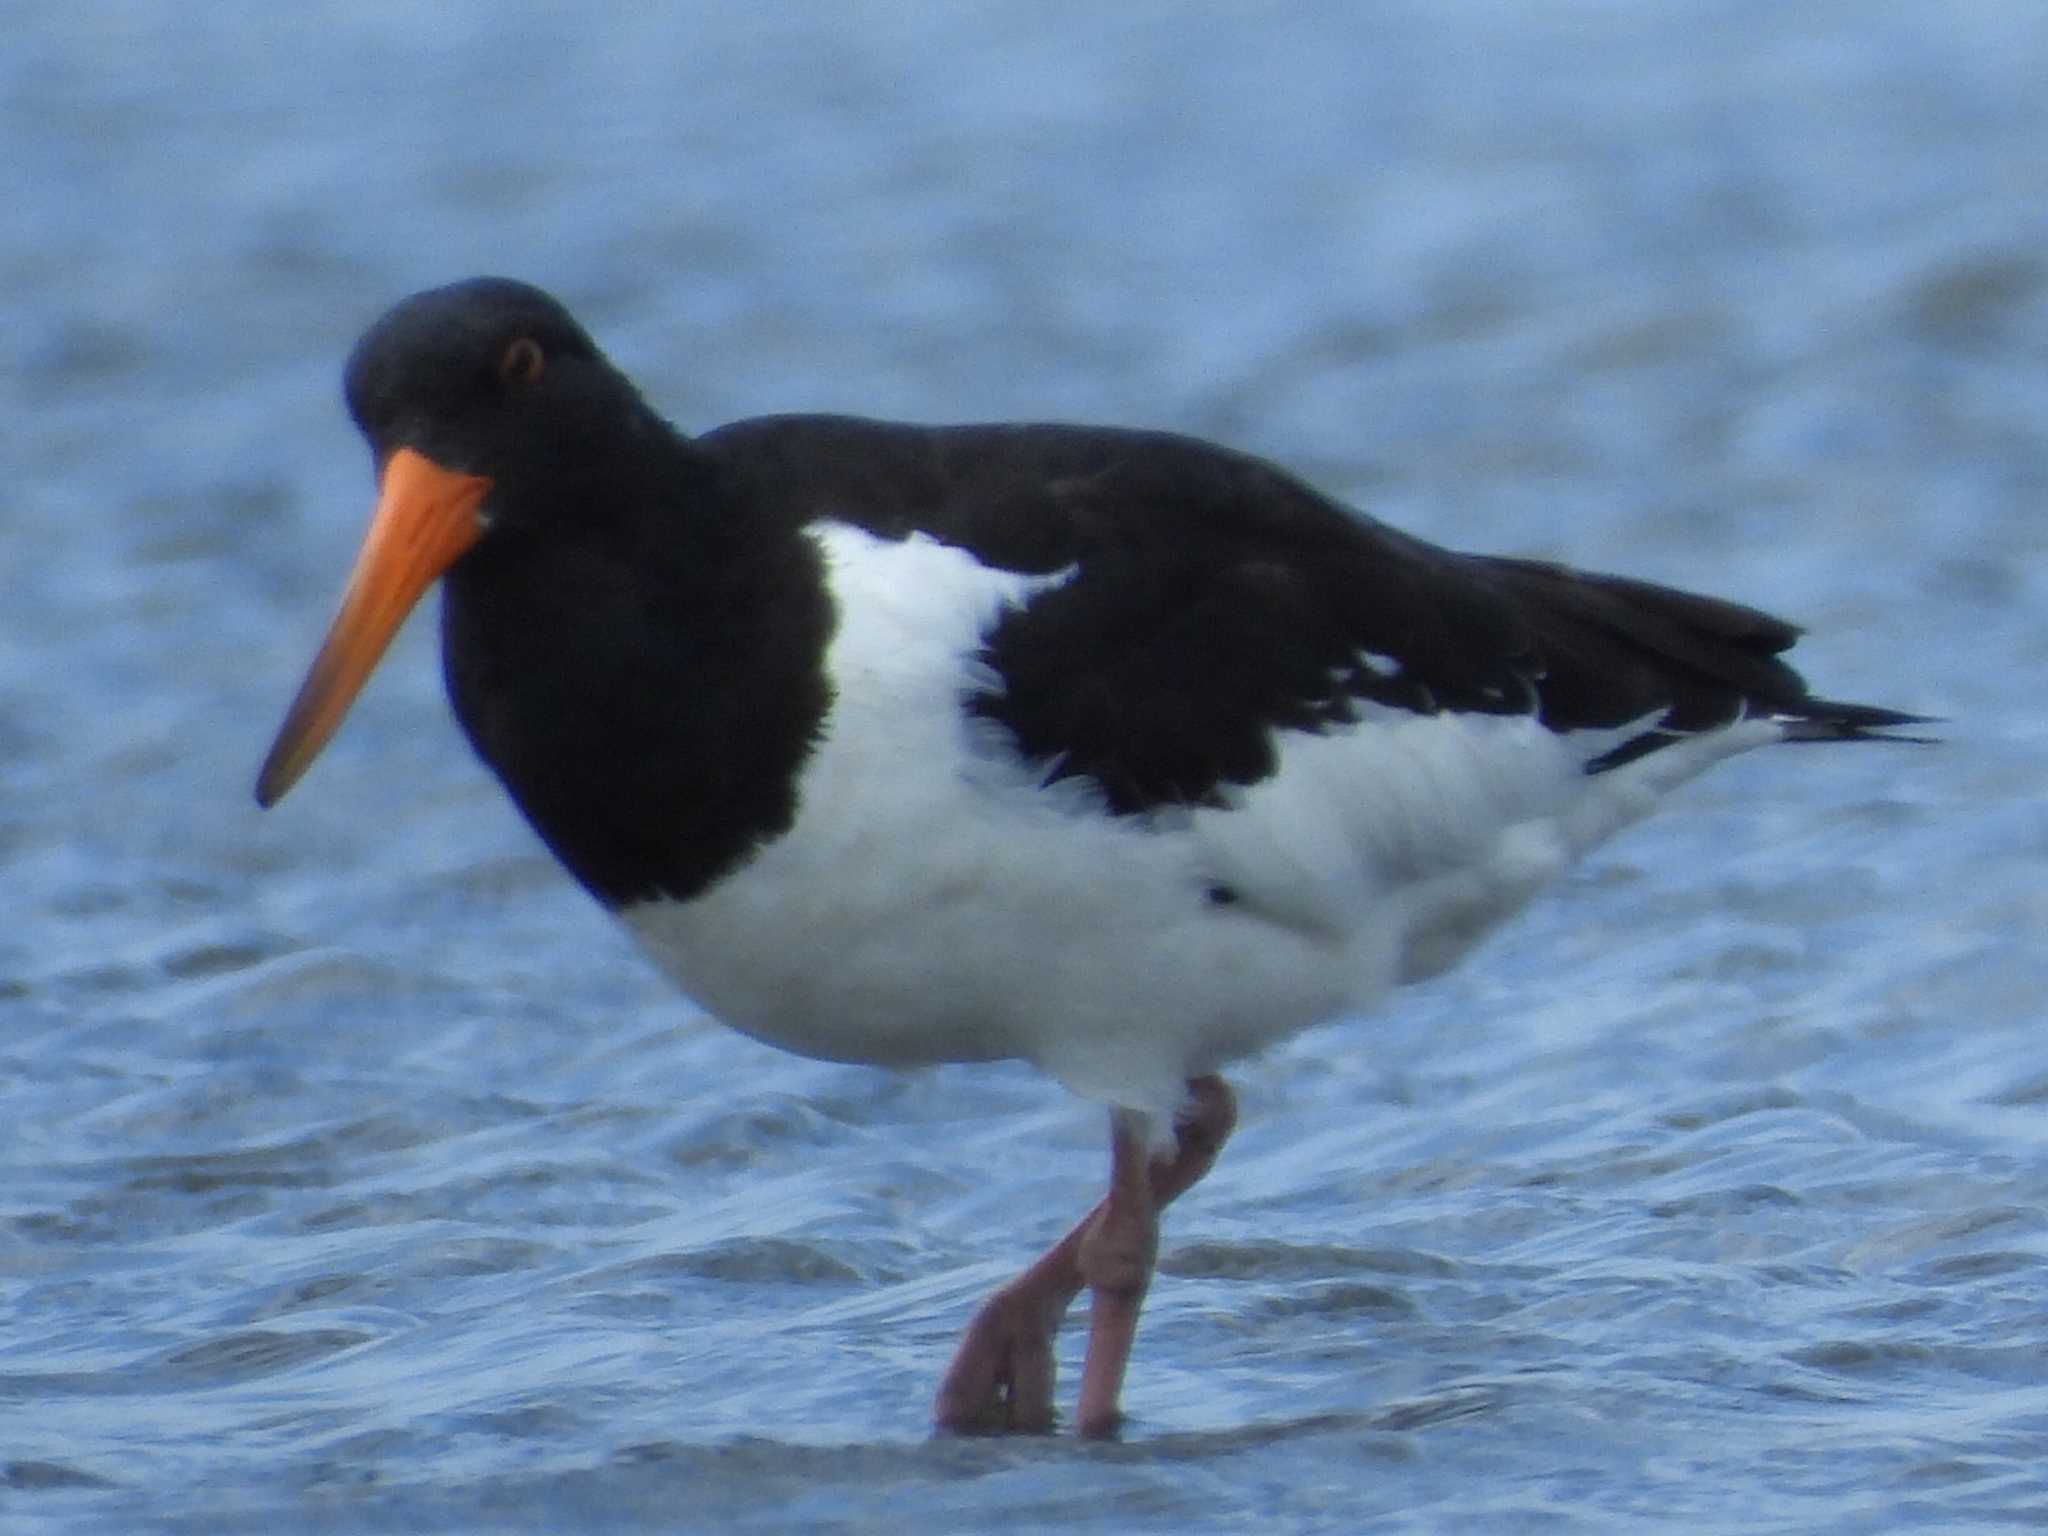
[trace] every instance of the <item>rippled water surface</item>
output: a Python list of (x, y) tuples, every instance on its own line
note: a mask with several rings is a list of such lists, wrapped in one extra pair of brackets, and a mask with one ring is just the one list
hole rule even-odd
[[(2048, 656), (2048, 13), (2035, 1), (1184, 7), (1160, 2), (615, 9), (513, 3), (152, 6), (8, 6), (0, 64), (0, 463), (0, 1527), (12, 1532), (314, 1530), (1913, 1531), (2048, 1523), (2048, 1085), (2043, 672)], [(1084, 1208), (1104, 1171), (1100, 1113), (1015, 1067), (891, 1075), (788, 1059), (727, 1034), (662, 987), (546, 857), (462, 745), (441, 701), (431, 623), (415, 622), (308, 783), (264, 817), (248, 786), (351, 555), (371, 488), (335, 379), (358, 327), (404, 290), (488, 269), (556, 288), (679, 422), (812, 407), (938, 418), (1049, 416), (1173, 426), (1258, 450), (1430, 537), (1712, 587), (1806, 622), (1805, 666), (1827, 691), (1947, 716), (1942, 747), (1758, 753), (1693, 785), (1450, 979), (1243, 1067), (1244, 1128), (1213, 1177), (1172, 1213), (1119, 1445), (930, 1440), (927, 1395), (971, 1303)]]

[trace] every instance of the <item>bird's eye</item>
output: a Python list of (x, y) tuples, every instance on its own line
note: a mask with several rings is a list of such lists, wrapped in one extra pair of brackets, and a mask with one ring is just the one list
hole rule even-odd
[(538, 343), (531, 338), (522, 336), (511, 342), (501, 357), (498, 367), (498, 376), (505, 384), (532, 385), (540, 380), (544, 367), (544, 355)]

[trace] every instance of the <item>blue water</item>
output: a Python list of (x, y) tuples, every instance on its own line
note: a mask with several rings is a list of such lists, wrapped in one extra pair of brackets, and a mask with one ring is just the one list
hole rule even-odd
[[(2048, 12), (2035, 0), (1188, 6), (1163, 1), (604, 9), (540, 3), (157, 4), (7, 5), (0, 68), (0, 915), (0, 1529), (11, 1532), (540, 1531), (1918, 1531), (2048, 1524), (2048, 806), (2048, 565)], [(680, 423), (807, 407), (937, 418), (1052, 416), (1177, 427), (1264, 452), (1429, 537), (1711, 587), (1808, 623), (1803, 663), (1826, 691), (1945, 715), (1942, 747), (1760, 753), (1715, 772), (1596, 860), (1455, 977), (1243, 1067), (1241, 1135), (1170, 1221), (1118, 1444), (932, 1441), (928, 1393), (970, 1306), (1092, 1200), (1106, 1163), (1100, 1112), (1014, 1067), (892, 1075), (784, 1058), (720, 1030), (663, 987), (547, 859), (463, 747), (441, 702), (431, 623), (414, 623), (322, 763), (280, 811), (255, 812), (253, 770), (326, 619), (371, 493), (335, 378), (359, 326), (410, 288), (491, 269), (556, 288)]]

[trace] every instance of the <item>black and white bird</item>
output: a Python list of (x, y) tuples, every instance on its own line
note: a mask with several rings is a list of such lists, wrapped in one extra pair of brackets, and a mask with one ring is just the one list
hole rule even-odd
[(747, 420), (689, 438), (661, 418), (553, 297), (510, 279), (476, 279), (407, 297), (367, 330), (346, 367), (347, 406), (374, 452), (381, 496), (338, 613), (260, 773), (258, 800), (276, 802), (319, 753), (413, 604), (440, 578), (446, 687), (468, 738), (555, 855), (677, 985), (732, 1028), (805, 1056), (890, 1066), (1020, 1057), (1110, 1109), (1112, 1172), (1104, 1201), (974, 1317), (936, 1398), (936, 1422), (952, 1429), (1046, 1429), (1053, 1421), (1052, 1333), (1080, 1289), (1093, 1293), (1077, 1429), (1110, 1433), (1164, 1205), (1204, 1174), (1235, 1120), (1221, 1067), (1313, 1024), (1372, 1009), (1392, 987), (1439, 974), (1583, 854), (1713, 762), (1768, 742), (1865, 739), (1917, 716), (1817, 698), (1782, 659), (1795, 628), (1732, 602), (1536, 561), (1451, 553), (1377, 523), (1258, 458), (1178, 435), (1063, 425), (922, 426), (804, 414)]

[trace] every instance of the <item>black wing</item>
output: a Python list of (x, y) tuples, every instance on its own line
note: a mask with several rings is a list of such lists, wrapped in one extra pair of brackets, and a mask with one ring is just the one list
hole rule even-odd
[(1275, 771), (1274, 732), (1327, 730), (1354, 722), (1368, 703), (1414, 712), (1533, 713), (1553, 731), (1646, 722), (1646, 730), (1588, 764), (1596, 772), (1642, 756), (1682, 734), (1758, 712), (1814, 722), (1815, 734), (1851, 736), (1914, 716), (1817, 700), (1780, 656), (1798, 637), (1795, 627), (1748, 607), (1645, 583), (1531, 561), (1459, 555), (1394, 530), (1321, 495), (1268, 462), (1173, 434), (1058, 426), (922, 428), (830, 417), (784, 417), (736, 424), (710, 436), (746, 466), (754, 504), (840, 518), (887, 538), (923, 531), (1006, 570), (1071, 576), (1004, 614), (986, 636), (982, 658), (1003, 686), (970, 696), (965, 707), (1007, 728), (1025, 759), (1044, 764), (1049, 778), (1083, 776), (1099, 784), (1116, 813), (1215, 802), (1227, 786), (1251, 785)]

